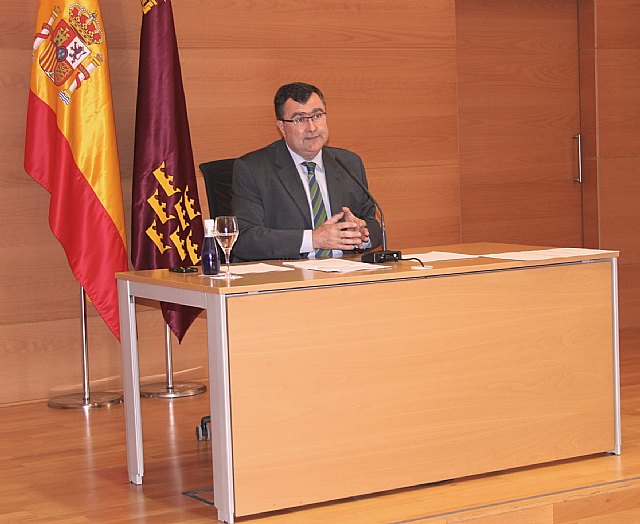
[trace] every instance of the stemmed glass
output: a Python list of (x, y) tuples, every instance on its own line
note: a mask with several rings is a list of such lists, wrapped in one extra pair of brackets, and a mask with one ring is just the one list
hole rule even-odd
[(230, 253), (239, 233), (237, 220), (235, 216), (219, 216), (215, 219), (214, 230), (214, 236), (216, 240), (225, 254), (226, 270), (224, 277), (231, 279), (240, 278), (240, 276), (230, 272)]

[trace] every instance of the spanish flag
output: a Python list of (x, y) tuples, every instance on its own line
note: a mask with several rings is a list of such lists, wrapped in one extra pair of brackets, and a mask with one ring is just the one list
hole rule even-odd
[(49, 225), (64, 249), (72, 272), (107, 325), (118, 339), (120, 335), (115, 273), (128, 270), (123, 201), (112, 104), (106, 37), (98, 0), (40, 0), (34, 40), (30, 90), (28, 102), (24, 167), (27, 173), (50, 192)]

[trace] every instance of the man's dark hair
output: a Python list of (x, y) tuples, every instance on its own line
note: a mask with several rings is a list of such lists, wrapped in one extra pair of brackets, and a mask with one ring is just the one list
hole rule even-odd
[(305, 104), (309, 99), (313, 93), (316, 93), (326, 107), (326, 101), (320, 89), (315, 86), (306, 83), (298, 82), (283, 85), (278, 90), (274, 98), (275, 113), (278, 120), (284, 119), (284, 106), (287, 100), (291, 99), (298, 103)]

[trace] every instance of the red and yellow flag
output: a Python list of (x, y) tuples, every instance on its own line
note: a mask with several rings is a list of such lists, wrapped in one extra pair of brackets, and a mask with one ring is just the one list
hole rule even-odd
[(49, 225), (65, 251), (71, 270), (114, 335), (119, 339), (118, 299), (115, 273), (128, 270), (123, 202), (111, 93), (106, 37), (98, 0), (40, 0), (33, 49), (33, 59), (27, 117), (24, 170), (50, 193)]

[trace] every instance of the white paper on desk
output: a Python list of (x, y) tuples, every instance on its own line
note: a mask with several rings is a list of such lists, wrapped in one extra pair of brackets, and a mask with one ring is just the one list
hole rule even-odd
[(553, 248), (549, 249), (524, 251), (490, 254), (481, 255), (483, 257), (500, 259), (526, 261), (545, 260), (555, 258), (563, 258), (577, 256), (586, 256), (596, 254), (612, 253), (611, 251), (579, 248)]
[(354, 271), (386, 269), (392, 266), (384, 266), (342, 259), (340, 258), (329, 258), (331, 259), (311, 260), (285, 262), (282, 264), (302, 269), (313, 270), (327, 272), (346, 273)]
[(288, 267), (279, 266), (263, 263), (251, 263), (253, 264), (237, 265), (232, 265), (232, 272), (236, 274), (243, 274), (261, 273), (283, 271), (290, 271), (293, 269)]
[(439, 261), (450, 260), (467, 259), (478, 258), (478, 255), (462, 254), (461, 253), (447, 252), (432, 251), (427, 253), (421, 254), (415, 254), (405, 255), (406, 257), (417, 258), (424, 262), (434, 262)]

